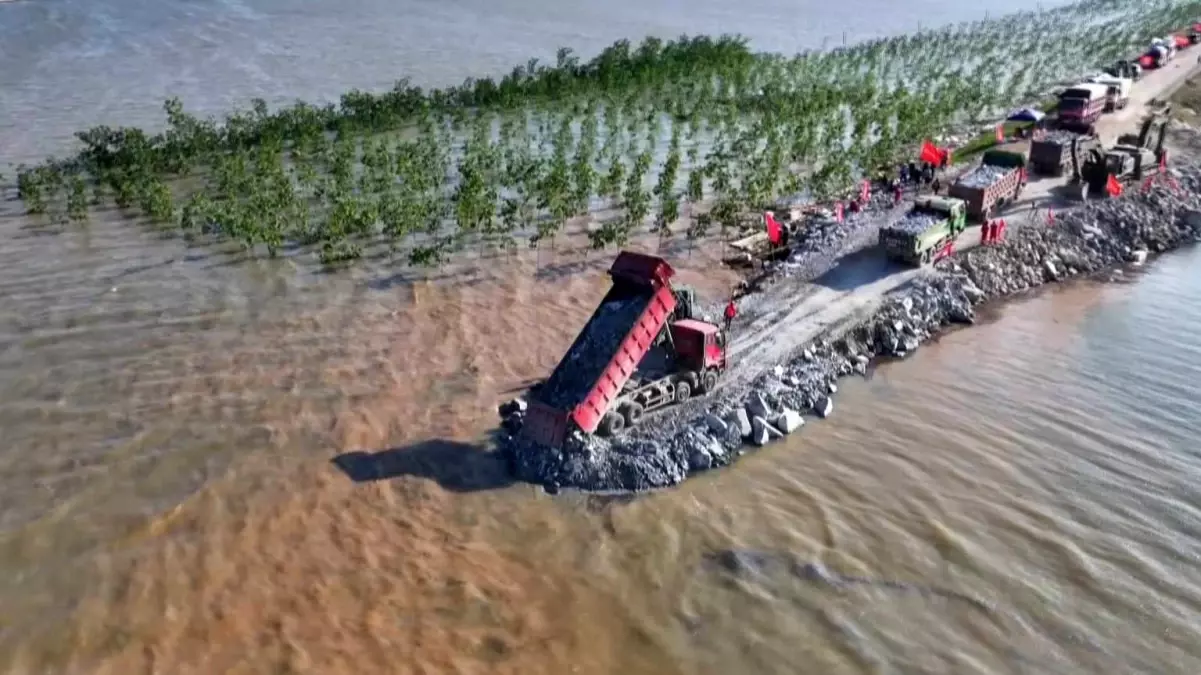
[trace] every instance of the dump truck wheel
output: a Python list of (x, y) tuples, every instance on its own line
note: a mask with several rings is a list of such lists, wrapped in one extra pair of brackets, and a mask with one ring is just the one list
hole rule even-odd
[(631, 402), (622, 407), (622, 412), (627, 426), (632, 427), (636, 425), (642, 417), (644, 412), (643, 406), (637, 403)]
[(598, 434), (602, 436), (613, 436), (621, 432), (625, 425), (625, 420), (623, 416), (616, 412), (608, 412), (602, 419), (598, 427)]
[(705, 372), (702, 378), (702, 384), (701, 393), (706, 394), (710, 393), (716, 389), (718, 377), (716, 372), (710, 370)]
[(678, 382), (676, 388), (675, 401), (680, 404), (687, 402), (691, 398), (692, 392), (692, 388), (690, 383), (681, 381), (683, 382)]

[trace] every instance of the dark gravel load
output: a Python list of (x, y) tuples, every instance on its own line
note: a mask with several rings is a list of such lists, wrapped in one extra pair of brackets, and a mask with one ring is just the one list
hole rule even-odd
[(1015, 169), (1008, 167), (1004, 167), (982, 164), (962, 176), (956, 183), (971, 188), (986, 188), (992, 185)]
[(561, 449), (529, 446), (512, 433), (501, 433), (499, 444), (517, 478), (553, 488), (568, 487), (594, 491), (634, 491), (673, 486), (692, 474), (729, 464), (749, 449), (742, 421), (755, 415), (759, 432), (781, 424), (763, 406), (782, 416), (784, 411), (829, 413), (838, 378), (864, 373), (874, 358), (906, 356), (948, 326), (974, 323), (976, 305), (1063, 279), (1090, 275), (1201, 239), (1201, 166), (1172, 171), (1181, 189), (1179, 193), (1158, 183), (1146, 195), (1135, 191), (1121, 198), (1098, 200), (1058, 216), (1053, 227), (1029, 226), (1014, 230), (1002, 244), (960, 252), (938, 265), (931, 273), (892, 293), (869, 319), (810, 344), (800, 356), (753, 379), (748, 386), (724, 389), (660, 423), (653, 419), (617, 438), (607, 439), (575, 433)]
[(582, 401), (596, 382), (635, 323), (649, 304), (652, 295), (639, 295), (609, 300), (599, 306), (566, 354), (539, 391), (538, 397), (541, 402), (562, 410), (572, 409)]

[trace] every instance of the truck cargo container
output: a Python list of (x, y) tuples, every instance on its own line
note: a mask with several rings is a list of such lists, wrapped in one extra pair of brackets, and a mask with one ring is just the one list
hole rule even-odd
[(1082, 134), (1067, 130), (1051, 130), (1032, 142), (1030, 148), (1030, 165), (1033, 172), (1039, 175), (1060, 176), (1071, 163), (1070, 151), (1073, 141), (1077, 142), (1078, 151), (1082, 153), (1100, 145), (1100, 140), (1096, 135)]
[(967, 217), (977, 221), (985, 221), (991, 218), (997, 208), (1017, 199), (1027, 182), (1026, 170), (1027, 156), (1019, 151), (990, 150), (983, 155), (981, 164), (959, 178), (949, 189), (949, 196), (965, 201)]

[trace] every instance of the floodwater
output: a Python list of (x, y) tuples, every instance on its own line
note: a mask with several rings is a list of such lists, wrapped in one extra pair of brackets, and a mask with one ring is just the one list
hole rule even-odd
[[(56, 235), (28, 226), (14, 201), (0, 203), (0, 613), (0, 672), (23, 673), (718, 673), (1201, 673), (1201, 519), (1198, 511), (1201, 358), (1200, 251), (1169, 255), (1125, 285), (1078, 285), (1001, 308), (994, 322), (947, 338), (840, 391), (835, 418), (726, 469), (629, 503), (568, 495), (555, 497), (507, 481), (495, 460), (474, 447), (494, 422), (494, 403), (552, 367), (605, 289), (606, 255), (576, 258), (545, 251), (413, 281), (371, 264), (345, 276), (316, 276), (287, 262), (230, 264), (231, 257), (109, 219)], [(430, 79), (498, 69), (563, 43), (597, 47), (614, 38), (648, 32), (746, 31), (767, 48), (791, 49), (851, 27), (849, 6), (814, 22), (792, 5), (661, 9), (487, 4), (287, 8), (245, 3), (94, 3), (25, 0), (0, 7), (0, 152), (42, 152), (87, 123), (138, 121), (171, 92), (215, 110), (249, 97), (328, 96), (351, 86), (384, 85), (410, 68)], [(733, 575), (705, 557), (728, 548), (751, 549), (871, 582), (836, 588), (771, 565), (760, 574)], [(710, 253), (675, 250), (670, 256), (703, 294), (720, 299), (734, 279), (714, 272)], [(980, 16), (960, 3), (928, 4), (888, 24), (897, 31), (935, 14), (945, 20)], [(383, 453), (377, 476), (348, 475), (330, 461), (351, 452)], [(489, 42), (462, 28), (464, 14), (488, 30)], [(798, 16), (794, 30), (764, 17)]]

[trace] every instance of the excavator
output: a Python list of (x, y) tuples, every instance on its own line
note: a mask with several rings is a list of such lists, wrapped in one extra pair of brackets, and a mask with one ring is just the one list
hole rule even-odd
[(1150, 114), (1141, 126), (1140, 134), (1123, 134), (1111, 149), (1093, 148), (1082, 154), (1077, 143), (1073, 142), (1071, 153), (1073, 169), (1073, 184), (1079, 191), (1081, 201), (1093, 197), (1102, 197), (1108, 194), (1107, 188), (1111, 177), (1121, 183), (1135, 182), (1158, 174), (1165, 156), (1164, 145), (1169, 120), (1168, 115), (1169, 109)]

